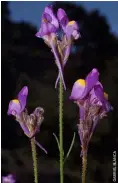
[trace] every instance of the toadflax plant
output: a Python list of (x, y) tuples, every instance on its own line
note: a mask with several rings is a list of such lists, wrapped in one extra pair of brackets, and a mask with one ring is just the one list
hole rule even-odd
[(78, 79), (74, 84), (70, 98), (72, 100), (78, 105), (79, 109), (79, 116), (80, 116), (79, 120), (78, 129), (78, 133), (80, 138), (81, 146), (82, 150), (81, 148), (82, 164), (83, 162), (82, 169), (82, 183), (85, 183), (86, 170), (87, 164), (87, 156), (88, 146), (91, 138), (96, 126), (100, 119), (101, 119), (106, 116), (109, 111), (113, 109), (109, 102), (108, 101), (108, 94), (105, 93), (102, 85), (99, 81), (99, 73), (97, 69), (93, 69), (88, 75), (85, 80), (83, 79)]
[[(79, 29), (77, 23), (74, 21), (69, 21), (68, 17), (67, 17), (66, 13), (63, 9), (59, 8), (57, 12), (57, 16), (55, 15), (51, 6), (47, 6), (44, 11), (43, 15), (42, 16), (41, 26), (39, 30), (36, 34), (37, 37), (42, 38), (49, 47), (50, 47), (55, 59), (55, 62), (58, 68), (58, 76), (55, 84), (55, 88), (57, 88), (58, 81), (59, 83), (59, 141), (55, 134), (54, 135), (57, 141), (59, 149), (60, 155), (60, 182), (63, 183), (63, 167), (64, 163), (63, 158), (64, 153), (63, 146), (63, 86), (66, 91), (66, 85), (65, 83), (63, 74), (64, 68), (67, 62), (71, 50), (72, 42), (80, 37), (80, 35), (78, 31)], [(66, 157), (68, 156), (71, 150), (73, 142), (74, 142), (74, 136), (70, 147)], [(62, 33), (62, 35), (60, 39), (59, 40), (58, 33), (61, 29)]]
[(39, 147), (47, 154), (47, 151), (35, 140), (35, 136), (40, 130), (41, 123), (42, 123), (44, 119), (43, 115), (44, 113), (44, 109), (40, 107), (38, 107), (34, 110), (32, 114), (29, 115), (27, 109), (25, 108), (26, 106), (26, 102), (28, 94), (28, 87), (26, 86), (24, 86), (18, 94), (18, 95), (17, 99), (14, 99), (10, 101), (8, 109), (8, 115), (13, 115), (18, 123), (19, 123), (25, 134), (31, 141), (32, 154), (34, 167), (34, 171), (35, 183), (38, 183), (38, 175), (37, 164), (36, 149), (35, 144)]

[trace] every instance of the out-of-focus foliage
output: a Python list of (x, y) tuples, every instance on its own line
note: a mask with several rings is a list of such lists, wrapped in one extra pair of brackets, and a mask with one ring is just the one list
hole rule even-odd
[[(29, 86), (29, 93), (27, 106), (30, 112), (39, 105), (45, 109), (45, 119), (41, 127), (41, 132), (36, 137), (49, 152), (48, 156), (46, 156), (38, 149), (40, 175), (39, 182), (59, 182), (59, 170), (58, 161), (59, 155), (57, 145), (53, 136), (54, 131), (58, 136), (58, 90), (54, 90), (54, 85), (58, 71), (54, 61), (52, 53), (42, 40), (35, 37), (36, 28), (30, 25), (25, 22), (17, 23), (12, 22), (9, 18), (10, 14), (7, 2), (2, 2), (2, 62), (2, 173), (6, 174), (10, 172), (15, 174), (21, 183), (29, 182), (33, 181), (30, 143), (21, 130), (18, 123), (11, 117), (7, 117), (7, 108), (9, 102), (24, 85)], [(65, 80), (67, 84), (67, 92), (65, 92), (64, 115), (64, 148), (66, 153), (69, 147), (74, 131), (77, 132), (76, 125), (78, 121), (78, 108), (68, 99), (70, 94), (73, 83), (78, 78), (84, 78), (89, 71), (94, 67), (98, 68), (101, 74), (100, 77), (107, 93), (109, 93), (109, 98), (115, 110), (105, 119), (99, 123), (92, 138), (89, 148), (88, 155), (88, 167), (87, 182), (90, 183), (96, 182), (97, 183), (108, 183), (112, 181), (112, 156), (113, 150), (116, 150), (116, 142), (118, 142), (118, 136), (116, 136), (118, 127), (118, 104), (117, 100), (118, 86), (118, 38), (110, 32), (110, 28), (105, 17), (98, 11), (94, 11), (89, 13), (83, 8), (66, 2), (67, 3), (56, 3), (55, 8), (60, 7), (65, 9), (70, 19), (74, 19), (79, 23), (81, 34), (81, 39), (76, 42), (75, 47), (76, 52), (73, 52), (70, 56), (65, 69)], [(65, 166), (65, 182), (79, 182), (81, 177), (80, 139), (76, 133), (76, 140), (73, 149)]]

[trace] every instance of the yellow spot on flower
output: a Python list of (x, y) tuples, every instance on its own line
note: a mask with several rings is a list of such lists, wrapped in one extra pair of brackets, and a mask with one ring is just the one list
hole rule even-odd
[(19, 100), (18, 99), (15, 99), (11, 101), (17, 104), (19, 103)]
[(75, 82), (77, 83), (84, 87), (85, 87), (86, 84), (84, 79), (79, 79)]
[(75, 22), (76, 21), (71, 21), (67, 24), (69, 25), (73, 25)]
[(104, 94), (105, 99), (109, 100), (108, 99), (108, 95), (105, 91)]

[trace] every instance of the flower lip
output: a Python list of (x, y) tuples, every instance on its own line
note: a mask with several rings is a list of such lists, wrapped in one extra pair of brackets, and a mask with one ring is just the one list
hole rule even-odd
[(72, 25), (76, 22), (74, 21), (70, 21), (69, 20), (68, 25)]
[(11, 101), (17, 104), (19, 104), (20, 103), (18, 99), (14, 99)]
[(7, 114), (10, 115), (14, 115), (15, 116), (20, 113), (21, 109), (21, 106), (19, 100), (15, 99), (10, 101)]
[(69, 99), (74, 100), (78, 100), (81, 96), (85, 89), (86, 84), (84, 79), (78, 79), (74, 84), (72, 89), (71, 96), (70, 95)]
[(97, 69), (93, 69), (87, 76), (85, 80), (81, 79), (78, 80), (74, 83), (71, 94), (70, 99), (75, 100), (80, 100), (85, 98), (91, 90), (96, 84), (98, 81), (99, 77), (99, 73)]
[(79, 79), (75, 82), (77, 83), (84, 87), (85, 87), (86, 83), (84, 79)]
[(7, 114), (10, 115), (14, 115), (14, 116), (18, 115), (25, 109), (26, 103), (28, 92), (28, 87), (26, 86), (24, 86), (21, 90), (18, 95), (18, 99), (14, 99), (10, 101)]

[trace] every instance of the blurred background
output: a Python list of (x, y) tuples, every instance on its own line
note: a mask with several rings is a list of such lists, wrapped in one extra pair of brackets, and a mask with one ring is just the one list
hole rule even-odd
[(116, 144), (118, 144), (118, 102), (117, 98), (118, 94), (118, 25), (117, 21), (118, 13), (118, 2), (55, 2), (6, 2), (2, 1), (1, 4), (1, 12), (2, 50), (1, 54), (2, 66), (2, 79), (1, 83), (2, 91), (2, 125), (1, 129), (2, 151), (2, 175), (6, 175), (10, 173), (14, 174), (18, 183), (33, 182), (33, 173), (31, 152), (29, 139), (24, 134), (18, 123), (17, 123), (13, 117), (7, 116), (7, 112), (9, 101), (17, 96), (18, 91), (26, 84), (29, 88), (29, 92), (27, 106), (29, 112), (32, 112), (35, 107), (40, 106), (45, 109), (45, 119), (41, 127), (41, 132), (35, 137), (48, 151), (48, 155), (45, 155), (38, 147), (37, 150), (38, 156), (39, 182), (44, 183), (59, 183), (59, 155), (57, 145), (52, 133), (54, 132), (58, 135), (58, 90), (55, 90), (54, 86), (58, 71), (54, 61), (53, 55), (48, 47), (44, 43), (42, 39), (38, 39), (35, 35), (40, 26), (41, 16), (46, 5), (53, 4), (55, 11), (59, 8), (63, 8), (67, 12), (69, 19), (77, 21), (80, 28), (81, 38), (75, 42), (64, 73), (65, 79), (67, 86), (67, 90), (64, 94), (64, 150), (66, 154), (70, 145), (74, 132), (76, 132), (76, 137), (73, 149), (65, 165), (65, 182), (72, 182), (76, 183), (81, 182), (81, 169), (80, 146), (80, 142), (77, 131), (78, 115), (78, 107), (69, 100), (69, 96), (74, 82), (79, 78), (84, 78), (93, 67), (96, 67), (100, 73), (100, 79), (102, 82), (105, 90), (109, 95), (109, 99), (114, 109), (113, 113), (108, 114), (108, 118), (101, 120), (94, 133), (89, 146), (88, 157), (87, 179), (87, 183), (108, 183), (112, 182), (113, 162), (113, 153), (116, 149)]

